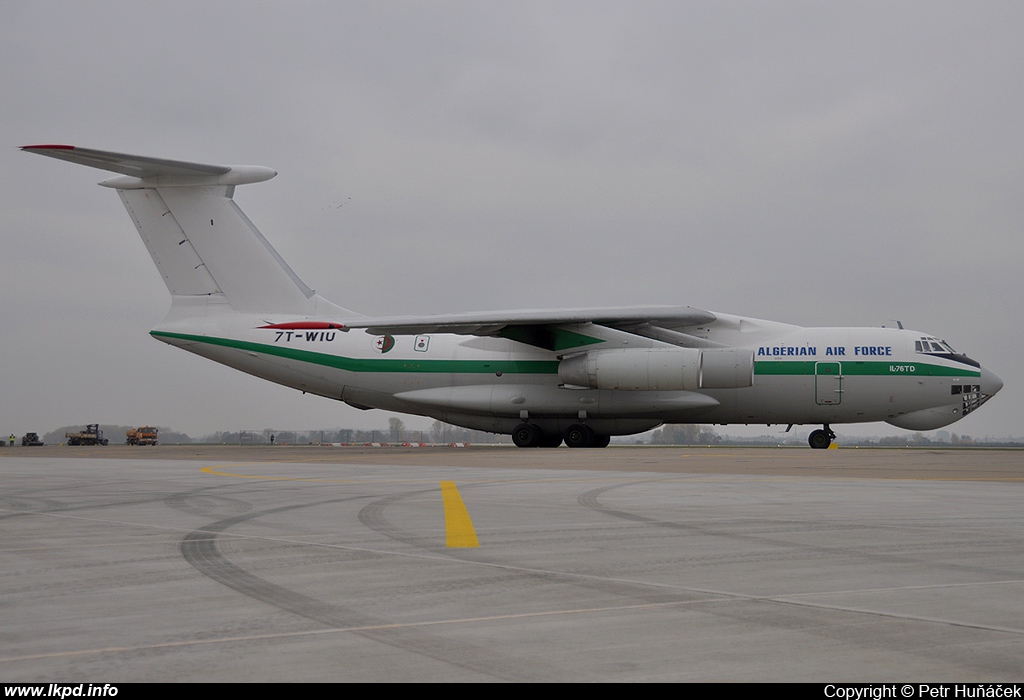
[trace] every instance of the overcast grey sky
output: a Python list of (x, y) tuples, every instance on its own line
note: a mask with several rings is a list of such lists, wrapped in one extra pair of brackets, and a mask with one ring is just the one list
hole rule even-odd
[[(238, 188), (236, 200), (304, 281), (329, 299), (365, 314), (407, 314), (550, 306), (679, 304), (806, 325), (883, 325), (891, 319), (940, 336), (992, 369), (1007, 383), (1000, 396), (949, 430), (976, 436), (1024, 436), (1021, 306), (1024, 214), (1024, 4), (1017, 2), (191, 2), (0, 2), (1, 191), (0, 286), (3, 302), (0, 432), (44, 431), (71, 423), (153, 423), (196, 434), (218, 429), (381, 427), (388, 417), (272, 385), (159, 343), (147, 335), (169, 309), (169, 296), (115, 193), (96, 186), (103, 173), (18, 152), (20, 144), (59, 143), (200, 162), (268, 165), (281, 174), (267, 183)], [(898, 433), (876, 423), (847, 433)]]

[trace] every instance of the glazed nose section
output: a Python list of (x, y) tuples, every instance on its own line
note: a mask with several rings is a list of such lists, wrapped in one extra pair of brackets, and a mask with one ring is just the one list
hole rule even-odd
[(988, 398), (1000, 391), (1003, 386), (1003, 382), (995, 373), (982, 367), (981, 372), (981, 392)]

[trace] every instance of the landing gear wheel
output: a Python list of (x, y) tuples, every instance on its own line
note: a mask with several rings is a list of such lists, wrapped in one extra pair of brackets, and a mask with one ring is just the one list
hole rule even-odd
[(529, 447), (539, 447), (544, 436), (540, 429), (535, 425), (523, 423), (516, 426), (512, 434), (512, 438), (515, 445), (522, 448)]
[(583, 424), (573, 424), (568, 427), (565, 432), (564, 437), (565, 444), (569, 447), (573, 448), (584, 447), (590, 447), (594, 442), (595, 437), (593, 431), (587, 426)]
[(592, 444), (589, 446), (596, 448), (602, 448), (607, 447), (610, 443), (611, 435), (595, 434)]
[(808, 438), (808, 443), (812, 449), (826, 449), (829, 447), (834, 436), (831, 432), (822, 429), (818, 429), (811, 432)]

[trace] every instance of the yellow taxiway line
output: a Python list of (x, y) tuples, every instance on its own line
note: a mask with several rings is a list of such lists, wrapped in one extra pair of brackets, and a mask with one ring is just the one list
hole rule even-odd
[(468, 512), (456, 486), (453, 481), (440, 481), (444, 506), (446, 529), (446, 546), (450, 548), (476, 548), (480, 545)]

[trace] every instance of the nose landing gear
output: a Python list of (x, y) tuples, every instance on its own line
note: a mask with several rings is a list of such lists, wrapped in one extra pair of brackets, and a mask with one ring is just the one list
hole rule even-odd
[(836, 437), (835, 433), (831, 430), (828, 424), (824, 424), (823, 429), (818, 429), (811, 432), (808, 438), (808, 443), (812, 449), (827, 449)]

